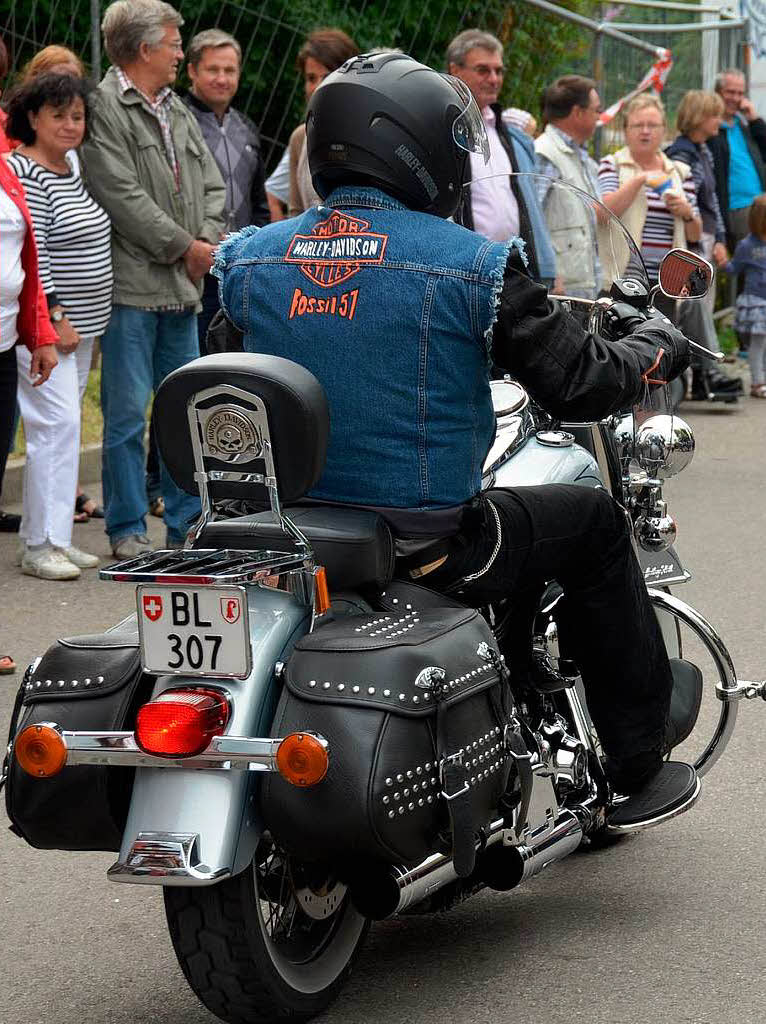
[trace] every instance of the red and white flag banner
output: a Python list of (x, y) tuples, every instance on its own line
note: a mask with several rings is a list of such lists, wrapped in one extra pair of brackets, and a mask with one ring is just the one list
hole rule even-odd
[(599, 124), (603, 126), (609, 123), (622, 109), (626, 104), (641, 92), (650, 87), (658, 93), (662, 92), (669, 73), (673, 65), (671, 50), (665, 48), (644, 77), (634, 89), (602, 112), (599, 118)]

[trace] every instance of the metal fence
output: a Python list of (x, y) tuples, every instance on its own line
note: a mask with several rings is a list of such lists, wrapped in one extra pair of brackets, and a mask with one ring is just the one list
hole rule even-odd
[[(608, 107), (632, 91), (644, 77), (655, 59), (649, 51), (650, 47), (671, 50), (673, 66), (661, 95), (667, 110), (671, 135), (676, 110), (684, 93), (691, 89), (712, 89), (716, 72), (729, 67), (747, 68), (747, 26), (741, 19), (728, 16), (724, 21), (716, 7), (694, 2), (682, 3), (671, 0), (626, 0), (626, 2), (592, 2), (578, 9), (581, 14), (589, 16), (596, 30), (581, 28), (591, 39), (590, 51), (572, 62), (571, 70), (592, 77), (597, 81), (604, 106)], [(609, 151), (624, 143), (618, 118), (600, 134), (596, 142), (601, 151)], [(565, 11), (548, 15), (553, 19), (567, 15)], [(608, 34), (610, 29), (621, 39)], [(704, 29), (709, 23), (717, 27)]]
[[(295, 70), (295, 56), (306, 34), (316, 26), (334, 24), (348, 32), (363, 50), (393, 45), (436, 67), (442, 67), (445, 46), (453, 35), (467, 27), (480, 27), (496, 33), (506, 45), (509, 72), (502, 98), (510, 105), (527, 107), (539, 118), (539, 96), (544, 85), (561, 73), (578, 72), (599, 78), (606, 105), (633, 89), (654, 59), (646, 51), (562, 20), (565, 10), (541, 11), (527, 0), (331, 0), (175, 0), (186, 20), (183, 31), (186, 40), (202, 28), (219, 27), (238, 37), (243, 49), (243, 77), (236, 103), (260, 126), (267, 165), (272, 168), (303, 112), (303, 90)], [(652, 32), (632, 28), (629, 34), (646, 43), (671, 49), (675, 60), (664, 95), (671, 114), (686, 89), (711, 86), (713, 74), (721, 67), (744, 64), (744, 28), (699, 31), (696, 27), (680, 29), (679, 24), (696, 26), (714, 15), (696, 10), (695, 5), (631, 3), (599, 3), (588, 0), (570, 0), (569, 6), (599, 24), (651, 23)], [(10, 81), (27, 60), (43, 46), (53, 42), (69, 46), (91, 65), (99, 61), (99, 21), (106, 2), (87, 0), (0, 0), (0, 31), (9, 49), (12, 63)], [(601, 148), (610, 149), (621, 142), (613, 130), (602, 133)]]

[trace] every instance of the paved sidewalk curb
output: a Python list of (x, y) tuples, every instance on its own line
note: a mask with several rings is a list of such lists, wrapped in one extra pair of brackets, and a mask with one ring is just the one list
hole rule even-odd
[[(11, 457), (8, 461), (3, 480), (2, 495), (2, 506), (20, 503), (22, 499), (24, 469), (26, 461), (24, 457)], [(102, 447), (99, 442), (81, 447), (80, 458), (79, 483), (86, 484), (101, 481), (101, 451)]]

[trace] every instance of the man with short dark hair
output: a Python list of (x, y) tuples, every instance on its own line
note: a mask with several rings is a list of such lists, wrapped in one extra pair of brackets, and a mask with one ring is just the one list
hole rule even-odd
[(470, 89), (481, 111), (490, 143), (490, 159), (487, 165), (478, 162), (474, 154), (466, 165), (466, 182), (472, 183), (464, 189), (464, 200), (459, 221), (465, 226), (496, 241), (518, 236), (530, 243), (530, 272), (539, 280), (552, 284), (556, 275), (555, 258), (533, 182), (509, 178), (510, 174), (535, 172), (533, 140), (512, 121), (503, 117), (498, 98), (505, 72), (502, 43), (490, 33), (470, 28), (456, 36), (448, 46), (446, 54), (447, 71), (464, 82)]
[(538, 189), (556, 255), (558, 273), (567, 294), (593, 299), (597, 295), (600, 275), (597, 249), (591, 246), (588, 252), (583, 252), (582, 239), (593, 237), (592, 213), (583, 201), (561, 189), (550, 188), (553, 181), (566, 182), (595, 197), (600, 198), (597, 167), (585, 147), (597, 126), (602, 107), (595, 83), (592, 79), (577, 75), (566, 75), (553, 82), (543, 93), (543, 118), (546, 123), (545, 129), (535, 142), (536, 170), (547, 179)]
[[(241, 48), (236, 38), (216, 28), (197, 33), (187, 48), (187, 67), (192, 89), (182, 98), (196, 118), (226, 186), (225, 231), (234, 231), (251, 224), (262, 226), (271, 221), (265, 189), (265, 175), (258, 130), (250, 118), (230, 106), (239, 86), (241, 66)], [(205, 338), (210, 321), (219, 308), (217, 283), (209, 273), (205, 275), (202, 299), (203, 308), (197, 320), (200, 352), (206, 354)]]

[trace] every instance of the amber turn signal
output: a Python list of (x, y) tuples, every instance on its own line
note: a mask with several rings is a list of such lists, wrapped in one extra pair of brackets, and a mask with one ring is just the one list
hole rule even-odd
[(315, 736), (308, 733), (295, 733), (289, 735), (281, 742), (276, 755), (276, 762), (279, 773), (285, 780), (294, 785), (303, 787), (317, 784), (325, 777), (329, 764), (329, 760), (326, 745)]
[(315, 588), (315, 613), (318, 617), (324, 614), (331, 608), (331, 603), (326, 573), (324, 566), (319, 566), (314, 570)]
[(56, 728), (48, 724), (36, 724), (25, 727), (14, 740), (14, 751), (17, 761), (28, 774), (38, 778), (49, 778), (59, 773), (65, 766), (67, 759), (67, 748), (65, 740)]

